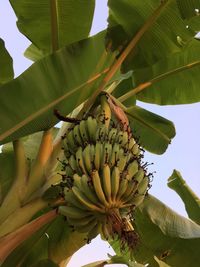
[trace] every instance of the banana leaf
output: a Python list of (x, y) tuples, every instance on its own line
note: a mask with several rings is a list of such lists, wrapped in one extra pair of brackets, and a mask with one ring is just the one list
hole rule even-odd
[(5, 47), (5, 45), (4, 41), (0, 38), (0, 85), (9, 81), (10, 79), (11, 81), (14, 77), (13, 62), (12, 58), (8, 52)]
[[(121, 0), (122, 1), (108, 0), (109, 10), (107, 42), (109, 46), (112, 42), (111, 50), (119, 49), (121, 51), (128, 41), (136, 35), (147, 20), (159, 6), (162, 2), (163, 7), (158, 16), (157, 19), (151, 27), (146, 30), (136, 47), (129, 55), (125, 61), (122, 69), (124, 72), (131, 69), (150, 66), (170, 54), (181, 51), (185, 44), (192, 40), (196, 33), (193, 30), (186, 27), (188, 25), (181, 17), (176, 1), (145, 0), (144, 1), (138, 0), (133, 1)], [(183, 41), (181, 45), (179, 41), (179, 37)], [(112, 29), (113, 25), (117, 27), (116, 29)]]
[(32, 133), (50, 128), (58, 122), (57, 118), (54, 114), (54, 109), (58, 109), (61, 114), (67, 115), (90, 96), (92, 92), (94, 92), (98, 86), (99, 82), (108, 70), (108, 69), (114, 57), (105, 51), (104, 44), (105, 32), (101, 32), (95, 36), (63, 48), (56, 52), (42, 59), (35, 63), (21, 75), (14, 80), (0, 87), (0, 100), (1, 98), (0, 115), (1, 126), (0, 133), (0, 144), (5, 143), (10, 141)]
[(142, 108), (138, 106), (133, 106), (128, 108), (126, 112), (128, 116), (130, 122), (130, 126), (134, 134), (138, 139), (139, 143), (147, 150), (153, 153), (158, 154), (163, 154), (166, 150), (168, 146), (171, 142), (171, 140), (175, 135), (175, 129), (174, 124), (170, 121), (156, 114)]
[(198, 102), (200, 101), (200, 92), (199, 88), (200, 78), (199, 74), (200, 68), (200, 41), (194, 40), (187, 45), (183, 48), (182, 52), (172, 54), (155, 64), (148, 68), (142, 68), (135, 71), (133, 75), (134, 86), (133, 92), (138, 89), (143, 84), (145, 89), (137, 93), (136, 91), (136, 98), (141, 101), (151, 103), (162, 105), (167, 105), (186, 104)]
[[(53, 48), (60, 48), (74, 42), (78, 41), (87, 37), (91, 27), (95, 4), (95, 0), (87, 0), (83, 1), (79, 0), (75, 1), (71, 0), (49, 1), (45, 0), (37, 1), (32, 0), (28, 1), (24, 0), (20, 1), (10, 0), (12, 6), (18, 19), (17, 24), (19, 30), (23, 34), (33, 43), (35, 50), (29, 58), (35, 56), (36, 52), (45, 55), (52, 52), (52, 46), (57, 45)], [(31, 45), (30, 51), (33, 47)]]
[(199, 0), (176, 0), (181, 14), (183, 19), (191, 18), (192, 17), (197, 16), (197, 10), (200, 9), (200, 4)]
[(181, 198), (185, 205), (185, 208), (190, 219), (197, 223), (198, 224), (200, 224), (200, 201), (199, 197), (195, 194), (182, 177), (180, 173), (176, 170), (175, 169), (170, 177), (169, 176), (168, 183), (168, 187), (174, 190)]

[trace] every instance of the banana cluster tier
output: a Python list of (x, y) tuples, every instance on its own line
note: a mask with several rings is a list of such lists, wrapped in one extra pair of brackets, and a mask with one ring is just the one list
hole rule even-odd
[(130, 247), (135, 246), (137, 236), (131, 223), (134, 208), (143, 201), (149, 186), (149, 177), (145, 168), (141, 163), (143, 153), (131, 133), (129, 127), (126, 128), (117, 121), (112, 119), (110, 109), (105, 103), (96, 117), (90, 116), (76, 124), (68, 130), (64, 139), (64, 148), (65, 156), (63, 180), (63, 196), (67, 204), (59, 207), (59, 212), (66, 217), (69, 224), (73, 226), (76, 231), (88, 233), (88, 239), (90, 240), (100, 233), (104, 239), (115, 238), (116, 235), (122, 242)]

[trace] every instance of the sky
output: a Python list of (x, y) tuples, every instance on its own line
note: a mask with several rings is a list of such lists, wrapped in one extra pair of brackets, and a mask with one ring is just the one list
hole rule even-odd
[[(167, 187), (167, 180), (172, 173), (174, 168), (180, 171), (183, 177), (195, 193), (200, 196), (200, 172), (199, 174), (200, 158), (199, 154), (200, 148), (200, 142), (199, 138), (200, 134), (200, 103), (187, 105), (165, 106), (152, 105), (138, 102), (138, 105), (162, 116), (174, 122), (176, 129), (176, 135), (168, 149), (164, 155), (154, 155), (147, 152), (145, 154), (145, 160), (154, 163), (151, 167), (150, 171), (156, 171), (152, 184), (152, 187), (149, 192), (150, 193), (158, 198), (177, 212), (183, 216), (187, 216), (183, 204), (177, 194)], [(25, 58), (23, 55), (24, 50), (30, 45), (29, 41), (22, 35), (18, 31), (16, 27), (16, 18), (9, 4), (9, 0), (0, 0), (0, 36), (5, 42), (6, 47), (14, 60), (14, 68), (16, 77), (31, 65), (31, 61)], [(113, 254), (113, 251), (106, 242), (101, 241), (98, 236), (90, 245), (87, 245), (78, 251), (72, 258), (67, 267), (79, 267), (90, 262), (107, 258), (107, 253)], [(96, 6), (94, 19), (91, 34), (92, 35), (106, 28), (107, 10), (107, 0), (96, 0)]]

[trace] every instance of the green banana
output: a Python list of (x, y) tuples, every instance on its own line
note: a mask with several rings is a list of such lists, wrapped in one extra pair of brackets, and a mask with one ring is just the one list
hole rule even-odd
[(135, 139), (132, 137), (129, 139), (128, 145), (128, 149), (131, 151), (133, 147), (136, 143)]
[(123, 195), (125, 192), (128, 186), (128, 179), (125, 177), (121, 177), (120, 181), (119, 188), (117, 195), (117, 200), (120, 200)]
[(96, 119), (95, 119), (90, 116), (89, 116), (86, 121), (87, 128), (89, 136), (90, 142), (92, 143), (96, 143), (96, 134), (98, 126)]
[(84, 143), (81, 136), (79, 126), (78, 124), (74, 126), (76, 127), (73, 128), (73, 132), (74, 138), (78, 146), (83, 146), (84, 144)]
[(87, 122), (85, 120), (81, 120), (80, 124), (79, 125), (79, 129), (81, 136), (82, 139), (84, 143), (84, 145), (87, 145), (89, 141), (89, 134), (87, 128)]
[(101, 225), (102, 224), (98, 223), (88, 232), (88, 239), (89, 241), (93, 239), (100, 233)]
[(92, 174), (91, 172), (92, 181), (96, 194), (100, 201), (107, 207), (108, 207), (108, 202), (106, 200), (102, 187), (101, 182), (101, 178), (100, 180), (99, 174), (97, 170), (93, 170)]
[(78, 201), (74, 194), (71, 190), (64, 190), (64, 197), (68, 205), (69, 203), (69, 206), (73, 206), (82, 210), (87, 210), (87, 208), (83, 205), (81, 204), (79, 200)]
[(81, 178), (81, 189), (82, 191), (93, 204), (95, 204), (101, 208), (104, 209), (104, 206), (100, 203), (99, 202), (99, 198), (98, 200), (97, 196), (92, 187), (92, 185), (90, 185), (91, 181), (89, 181), (87, 176), (85, 175), (84, 174)]
[(118, 167), (115, 166), (112, 171), (111, 178), (111, 183), (112, 193), (111, 191), (112, 200), (115, 201), (119, 188), (120, 180), (120, 172), (118, 168)]
[(133, 176), (133, 180), (137, 182), (138, 184), (143, 180), (145, 173), (143, 169), (144, 168), (140, 168), (137, 173)]
[(76, 172), (73, 176), (73, 185), (74, 185), (80, 188), (81, 186), (81, 176), (79, 176)]
[(126, 165), (127, 161), (127, 155), (125, 153), (123, 148), (120, 148), (119, 151), (118, 155), (119, 159), (118, 161), (118, 165), (117, 165), (121, 173), (123, 171)]
[(95, 152), (94, 163), (96, 170), (99, 170), (101, 163), (101, 156), (103, 152), (103, 145), (99, 142), (97, 142), (95, 148)]
[(119, 143), (122, 147), (126, 147), (126, 146), (128, 143), (129, 139), (127, 131), (126, 131), (122, 132), (122, 133), (119, 137), (118, 141)]
[(93, 162), (92, 155), (93, 157), (91, 150), (91, 145), (88, 144), (83, 151), (83, 153), (84, 165), (86, 169), (88, 174), (90, 174), (91, 170), (92, 172), (93, 166)]
[(98, 223), (96, 219), (91, 220), (93, 221), (88, 222), (88, 224), (82, 226), (74, 225), (75, 229), (79, 232), (82, 233), (86, 233), (91, 231)]
[(137, 156), (140, 154), (140, 149), (138, 144), (136, 144), (138, 143), (134, 144), (131, 150), (132, 153)]
[(138, 194), (143, 195), (145, 195), (147, 191), (149, 182), (149, 180), (148, 176), (145, 176), (141, 182), (139, 183), (138, 188)]
[(80, 220), (81, 219), (76, 219), (68, 217), (68, 220), (69, 224), (74, 226), (75, 225), (79, 227), (85, 226), (86, 225), (95, 219), (96, 218), (92, 215), (85, 217)]
[(135, 160), (130, 163), (129, 164), (127, 168), (127, 171), (129, 175), (130, 179), (132, 179), (132, 178), (138, 171), (139, 164), (138, 164), (137, 160)]
[(69, 164), (74, 172), (78, 172), (80, 175), (81, 171), (78, 165), (77, 164), (75, 156), (72, 154), (69, 159)]
[(103, 114), (105, 121), (106, 122), (104, 122), (107, 128), (108, 128), (110, 124), (111, 114), (111, 110), (109, 105), (107, 99), (106, 95), (102, 95), (100, 101), (101, 99), (101, 113)]
[(111, 128), (108, 134), (108, 141), (112, 144), (116, 143), (115, 142), (115, 141), (117, 134), (118, 130), (115, 128)]
[(65, 139), (64, 138), (63, 146), (64, 144), (64, 149), (65, 151), (70, 150), (71, 154), (72, 153), (76, 150), (77, 146), (75, 141), (74, 138), (73, 134), (73, 130), (70, 130), (67, 135)]
[(74, 187), (73, 185), (72, 190), (74, 194), (81, 203), (86, 206), (88, 210), (92, 210), (101, 212), (102, 210), (91, 202), (90, 201), (84, 194), (82, 191), (79, 190), (81, 189), (75, 186)]
[(103, 190), (105, 194), (106, 198), (109, 203), (111, 202), (111, 179), (110, 168), (108, 164), (106, 164), (103, 166), (102, 173), (102, 178)]
[(78, 208), (69, 206), (60, 206), (58, 209), (58, 213), (67, 217), (77, 219), (81, 219), (85, 217), (90, 215), (92, 213), (85, 211), (84, 211)]
[(101, 157), (101, 163), (100, 168), (102, 169), (104, 165), (104, 164), (108, 164), (109, 162), (110, 157), (112, 152), (112, 146), (111, 144), (106, 142), (107, 143), (102, 144), (103, 149)]
[(82, 174), (87, 174), (87, 172), (84, 162), (83, 156), (83, 152), (82, 147), (79, 147), (77, 151), (76, 152), (76, 160), (77, 164), (81, 170)]
[(119, 157), (118, 153), (119, 155), (119, 151), (120, 147), (118, 143), (116, 143), (113, 145), (112, 152), (110, 157), (110, 161), (109, 163), (110, 167), (116, 166), (118, 162)]

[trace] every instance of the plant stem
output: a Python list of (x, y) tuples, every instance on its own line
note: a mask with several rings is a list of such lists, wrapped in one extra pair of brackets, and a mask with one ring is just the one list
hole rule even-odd
[(139, 93), (145, 89), (149, 87), (153, 84), (160, 81), (165, 79), (169, 77), (170, 76), (175, 74), (189, 69), (200, 65), (200, 61), (197, 61), (175, 69), (159, 75), (148, 81), (144, 83), (139, 84), (139, 85), (128, 92), (117, 99), (121, 102), (123, 102), (133, 96)]
[(154, 23), (158, 18), (165, 7), (168, 4), (169, 0), (163, 0), (159, 6), (153, 13), (146, 21), (144, 24), (136, 34), (118, 58), (113, 64), (108, 72), (100, 84), (98, 88), (88, 100), (81, 111), (78, 116), (78, 118), (81, 118), (83, 114), (84, 113), (88, 111), (94, 102), (97, 97), (101, 92), (103, 90), (104, 90), (107, 84), (119, 68), (129, 54), (136, 46), (140, 40), (146, 32)]
[(21, 201), (24, 194), (25, 186), (26, 179), (28, 171), (24, 148), (23, 143), (21, 140), (17, 140), (13, 142), (13, 146), (15, 158), (15, 174), (14, 181), (11, 188), (7, 194), (0, 208), (0, 224), (14, 211), (21, 206)]
[(58, 216), (56, 210), (53, 210), (41, 216), (27, 224), (21, 227), (17, 230), (1, 238), (0, 239), (0, 262), (3, 263), (3, 262), (13, 250), (26, 240), (32, 235), (40, 229), (46, 224), (50, 222)]
[(58, 26), (57, 9), (57, 0), (50, 0), (51, 17), (51, 32), (52, 48), (52, 52), (53, 52), (57, 50), (58, 50), (59, 46), (58, 30)]

